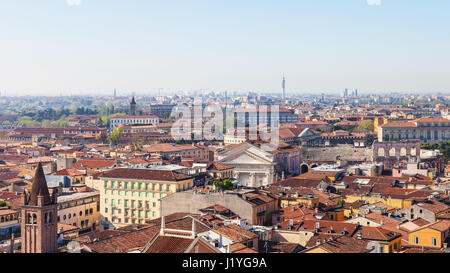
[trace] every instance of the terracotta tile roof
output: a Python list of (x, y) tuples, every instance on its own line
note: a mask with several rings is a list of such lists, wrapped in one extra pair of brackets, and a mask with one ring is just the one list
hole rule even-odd
[(409, 247), (409, 246), (401, 253), (449, 253), (442, 249), (432, 248), (412, 247)]
[(158, 237), (147, 250), (146, 253), (184, 253), (188, 247), (192, 244), (195, 239), (184, 238), (168, 236), (158, 236)]
[(128, 179), (151, 180), (170, 181), (174, 182), (192, 179), (192, 176), (191, 176), (173, 171), (158, 170), (138, 169), (116, 169), (104, 172), (103, 174), (98, 177), (103, 178), (109, 178)]
[(396, 128), (413, 127), (417, 127), (415, 123), (409, 122), (392, 122), (388, 123), (381, 125), (381, 127), (386, 128)]
[(307, 242), (305, 246), (307, 248), (311, 248), (316, 246), (325, 242), (327, 242), (336, 238), (342, 237), (342, 235), (338, 234), (316, 234), (310, 238)]
[(244, 242), (248, 242), (246, 241), (252, 240), (258, 237), (256, 234), (246, 230), (234, 224), (217, 228), (210, 230), (221, 235), (233, 241), (233, 243)]
[(159, 143), (157, 144), (153, 144), (148, 147), (145, 147), (143, 150), (150, 153), (170, 152), (177, 152), (185, 150), (190, 150), (201, 149), (198, 147), (187, 144), (183, 145), (175, 145), (167, 143)]
[[(358, 227), (356, 224), (340, 222), (323, 220), (306, 220), (301, 223), (299, 230), (302, 230), (314, 232), (316, 230), (317, 230), (317, 233), (337, 234), (344, 233), (344, 231), (346, 235), (350, 235), (354, 234)], [(316, 229), (316, 228), (318, 223), (318, 228)], [(331, 233), (327, 233), (330, 232), (331, 230)]]
[(114, 166), (116, 163), (115, 161), (109, 160), (80, 160), (76, 162), (73, 167), (77, 169), (83, 169), (87, 168), (98, 169), (110, 168)]
[(368, 240), (385, 241), (390, 241), (401, 236), (401, 234), (400, 233), (387, 230), (381, 227), (371, 227), (361, 226), (354, 236), (355, 237), (359, 235), (357, 234), (362, 234), (362, 239)]
[(365, 215), (365, 218), (369, 219), (383, 225), (386, 224), (391, 224), (398, 225), (402, 223), (402, 222), (399, 221), (387, 216), (382, 215), (375, 213), (370, 213)]
[(62, 176), (77, 176), (84, 175), (84, 173), (79, 171), (75, 168), (70, 168), (72, 169), (64, 169), (56, 172), (55, 175)]
[(361, 240), (354, 238), (345, 236), (341, 236), (321, 244), (317, 247), (322, 249), (330, 253), (364, 253), (372, 251), (374, 249), (368, 247), (368, 241)]
[(450, 209), (450, 206), (447, 205), (443, 203), (439, 202), (435, 200), (429, 200), (431, 201), (424, 202), (417, 204), (420, 207), (428, 210), (434, 213), (437, 213), (445, 211)]
[(244, 194), (245, 197), (247, 202), (251, 203), (253, 205), (257, 206), (271, 202), (277, 199), (275, 197), (268, 193), (267, 195), (263, 193), (259, 192), (260, 193), (248, 193)]
[(258, 252), (240, 243), (235, 243), (230, 246), (230, 252), (233, 253), (245, 253), (247, 254), (258, 253)]
[(419, 123), (450, 123), (450, 119), (442, 118), (424, 117), (414, 120), (414, 122)]
[(288, 128), (284, 128), (286, 129), (280, 129), (279, 132), (279, 137), (282, 139), (290, 138), (294, 138), (297, 136)]
[(435, 229), (436, 230), (442, 232), (448, 231), (450, 228), (450, 220), (442, 220), (435, 222), (425, 226), (423, 226), (415, 231), (427, 228)]
[(418, 218), (412, 221), (411, 222), (420, 227), (430, 224), (430, 222), (421, 218)]
[(303, 179), (296, 177), (292, 177), (294, 178), (289, 178), (273, 184), (272, 185), (271, 187), (279, 187), (277, 186), (286, 187), (297, 187), (314, 188), (318, 186), (318, 184), (322, 181), (319, 179)]
[(262, 252), (266, 253), (266, 249), (267, 249), (267, 253), (298, 253), (304, 250), (306, 248), (299, 244), (286, 242), (264, 241), (263, 240), (263, 244), (260, 248)]
[(57, 232), (60, 233), (62, 232), (63, 233), (71, 231), (75, 231), (80, 229), (78, 227), (58, 222), (57, 225)]
[(215, 170), (219, 171), (233, 169), (233, 167), (223, 164), (217, 162), (213, 162), (207, 169), (209, 171), (217, 171)]
[[(128, 231), (113, 231), (109, 238), (85, 244), (91, 251), (98, 253), (126, 253), (132, 249), (140, 249), (144, 248), (147, 243), (159, 232), (159, 227), (150, 227), (139, 230), (130, 232)], [(109, 233), (111, 231), (106, 231)]]

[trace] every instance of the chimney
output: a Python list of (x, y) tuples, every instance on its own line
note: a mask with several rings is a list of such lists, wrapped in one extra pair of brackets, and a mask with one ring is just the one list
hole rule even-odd
[(165, 218), (163, 215), (161, 218), (161, 223), (160, 236), (164, 236), (165, 230)]
[(192, 238), (196, 238), (197, 237), (196, 228), (195, 218), (192, 217)]
[(362, 239), (362, 234), (363, 233), (359, 232), (357, 234), (357, 239), (360, 240)]

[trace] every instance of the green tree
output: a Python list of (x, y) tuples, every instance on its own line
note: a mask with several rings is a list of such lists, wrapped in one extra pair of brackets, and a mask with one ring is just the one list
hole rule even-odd
[(361, 122), (357, 129), (362, 132), (369, 133), (373, 132), (374, 130), (374, 122), (371, 120), (365, 120)]
[(438, 144), (434, 143), (426, 143), (422, 144), (421, 148), (425, 150), (432, 150), (430, 151), (438, 150), (442, 153), (446, 161), (450, 160), (450, 140), (445, 140), (447, 141), (443, 141)]
[(114, 129), (111, 133), (109, 137), (109, 139), (114, 145), (117, 144), (118, 140), (123, 136), (123, 128), (118, 128)]
[(218, 179), (209, 181), (209, 183), (207, 184), (214, 185), (215, 186), (217, 191), (233, 190), (234, 188), (234, 186), (231, 179), (227, 178), (225, 179)]

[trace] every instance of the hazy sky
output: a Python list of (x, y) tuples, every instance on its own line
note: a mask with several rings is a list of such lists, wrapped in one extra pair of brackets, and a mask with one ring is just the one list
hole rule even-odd
[(179, 90), (244, 91), (256, 91), (267, 92), (280, 90), (282, 74), (286, 74), (288, 92), (339, 92), (345, 88), (358, 88), (360, 92), (421, 91), (450, 93), (450, 0), (219, 0), (0, 0), (0, 91), (9, 95), (42, 94), (112, 94), (114, 87), (123, 95), (133, 92), (150, 94), (161, 88), (166, 92)]

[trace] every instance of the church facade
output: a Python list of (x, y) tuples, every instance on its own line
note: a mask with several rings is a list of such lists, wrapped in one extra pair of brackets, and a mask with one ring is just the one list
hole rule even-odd
[(239, 185), (252, 188), (256, 188), (270, 185), (274, 182), (275, 172), (275, 163), (273, 154), (267, 152), (249, 143), (244, 143), (235, 147), (219, 153), (218, 157), (219, 163), (233, 167), (234, 174), (234, 178), (239, 181)]

